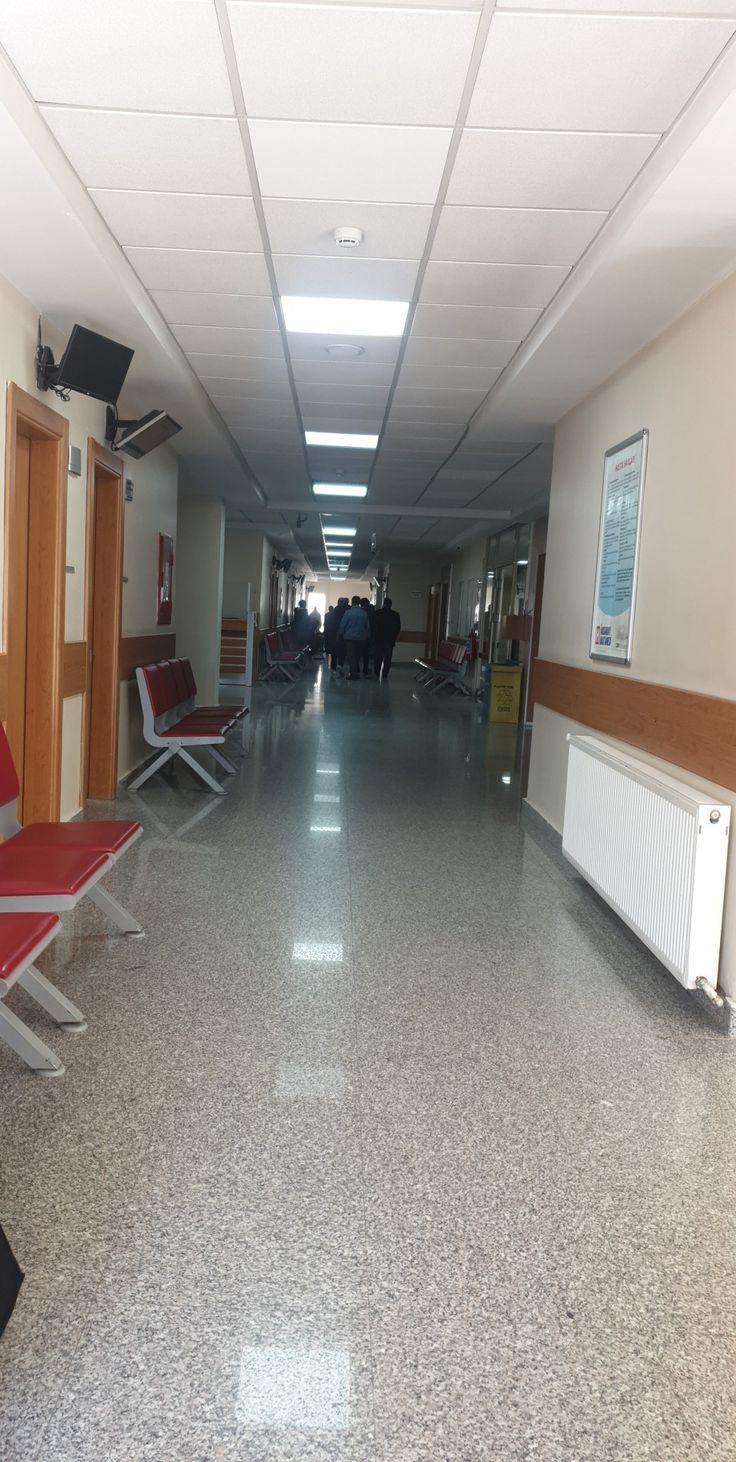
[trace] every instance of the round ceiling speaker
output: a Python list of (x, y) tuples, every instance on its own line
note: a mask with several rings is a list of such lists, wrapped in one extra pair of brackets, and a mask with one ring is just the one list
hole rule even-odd
[(345, 249), (350, 249), (357, 248), (362, 243), (363, 237), (363, 233), (360, 228), (347, 226), (339, 226), (334, 231), (333, 236), (338, 247)]
[(334, 359), (348, 359), (358, 357), (365, 353), (365, 348), (356, 344), (350, 343), (335, 343), (325, 346), (325, 352)]

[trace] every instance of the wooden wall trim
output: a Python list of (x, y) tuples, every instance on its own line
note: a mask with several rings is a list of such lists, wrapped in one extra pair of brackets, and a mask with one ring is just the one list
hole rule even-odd
[(534, 662), (534, 700), (548, 709), (736, 792), (736, 702), (593, 670), (539, 659)]
[(420, 644), (424, 646), (426, 639), (426, 630), (401, 630), (398, 637), (399, 642)]
[(86, 639), (81, 641), (65, 642), (63, 652), (63, 694), (64, 698), (86, 693), (88, 689), (88, 647)]
[(119, 671), (121, 680), (129, 680), (135, 678), (135, 668), (158, 660), (172, 658), (176, 652), (176, 634), (150, 634), (143, 635), (122, 637), (120, 643), (120, 652)]

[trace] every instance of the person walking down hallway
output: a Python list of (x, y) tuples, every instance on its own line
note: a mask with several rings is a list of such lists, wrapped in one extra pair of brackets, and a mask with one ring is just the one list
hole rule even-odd
[(325, 617), (324, 632), (325, 654), (328, 659), (330, 671), (335, 674), (344, 662), (345, 654), (345, 641), (338, 639), (338, 633), (341, 621), (349, 606), (347, 597), (341, 597), (334, 608), (330, 609)]
[(373, 626), (374, 650), (374, 669), (377, 677), (382, 676), (384, 680), (388, 678), (391, 665), (394, 647), (401, 629), (400, 615), (392, 608), (392, 599), (386, 598), (382, 607), (375, 612)]
[(360, 598), (360, 605), (365, 611), (368, 617), (369, 623), (369, 638), (360, 655), (360, 668), (365, 677), (370, 677), (370, 659), (373, 640), (375, 608), (367, 597)]
[(311, 628), (307, 608), (306, 600), (301, 599), (294, 612), (292, 624), (292, 633), (294, 641), (302, 648), (309, 642)]
[(370, 643), (370, 621), (367, 613), (361, 605), (360, 597), (356, 595), (344, 615), (338, 629), (338, 639), (344, 641), (347, 657), (348, 679), (358, 679), (360, 675), (360, 663), (364, 650)]

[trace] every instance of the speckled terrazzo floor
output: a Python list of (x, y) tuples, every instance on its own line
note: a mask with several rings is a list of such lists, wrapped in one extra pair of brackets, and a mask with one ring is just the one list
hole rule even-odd
[(32, 1017), (68, 1065), (61, 1082), (36, 1080), (0, 1046), (0, 1215), (28, 1277), (0, 1348), (0, 1459), (4, 1462), (216, 1462), (610, 1462), (723, 1462), (736, 1456), (736, 1156), (736, 1043), (727, 1041), (560, 860), (554, 844), (521, 815), (513, 732), (485, 733), (472, 706), (415, 694), (410, 674), (397, 670), (389, 687), (323, 684), (323, 676), (256, 692), (249, 757), (222, 800), (197, 789), (184, 771), (178, 791), (159, 779), (118, 805), (141, 816), (147, 833), (109, 884), (144, 920), (146, 940), (112, 938), (94, 909), (75, 915), (39, 964), (88, 1014), (87, 1034), (67, 1037)]

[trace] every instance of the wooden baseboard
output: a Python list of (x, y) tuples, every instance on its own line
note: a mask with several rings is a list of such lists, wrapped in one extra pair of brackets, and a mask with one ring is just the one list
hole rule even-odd
[(539, 659), (534, 662), (534, 697), (535, 703), (731, 790), (736, 791), (736, 702), (593, 670)]
[(169, 633), (121, 637), (119, 671), (121, 681), (134, 678), (136, 668), (159, 660), (172, 658), (176, 652), (176, 635)]

